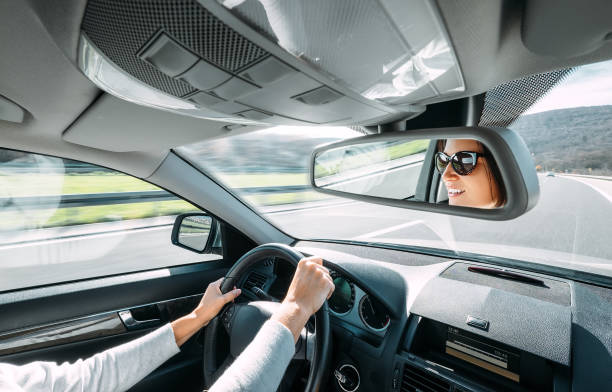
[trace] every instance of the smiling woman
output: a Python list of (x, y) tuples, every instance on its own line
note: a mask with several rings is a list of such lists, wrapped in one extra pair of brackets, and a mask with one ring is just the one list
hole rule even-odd
[(497, 208), (503, 206), (506, 201), (505, 189), (498, 165), (487, 147), (479, 141), (467, 139), (451, 139), (447, 140), (439, 140), (437, 144), (436, 166), (441, 176), (448, 193), (448, 205), (482, 208)]

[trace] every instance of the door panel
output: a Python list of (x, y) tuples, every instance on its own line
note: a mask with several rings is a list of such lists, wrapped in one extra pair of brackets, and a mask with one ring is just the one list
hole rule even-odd
[(139, 306), (202, 293), (208, 283), (222, 277), (229, 267), (221, 260), (217, 261), (154, 270), (105, 278), (94, 279), (33, 289), (14, 291), (0, 294), (0, 333), (3, 332), (96, 314)]
[(117, 312), (109, 313), (56, 323), (38, 327), (32, 327), (6, 333), (0, 335), (0, 356), (68, 343), (77, 341), (81, 341), (103, 336), (110, 336), (125, 333), (127, 330)]
[[(225, 274), (229, 264), (221, 260), (215, 261), (71, 283), (0, 294), (0, 355), (0, 362), (22, 364), (37, 360), (54, 361), (60, 363), (66, 361), (72, 362), (139, 337), (170, 321), (190, 312), (198, 303), (207, 285)], [(163, 365), (134, 387), (133, 391), (168, 390), (180, 385), (182, 390), (202, 390), (202, 336), (197, 334), (181, 347), (181, 352)], [(119, 315), (122, 311), (125, 319), (126, 311), (130, 311), (130, 316), (137, 321), (158, 320), (141, 324), (125, 323)]]

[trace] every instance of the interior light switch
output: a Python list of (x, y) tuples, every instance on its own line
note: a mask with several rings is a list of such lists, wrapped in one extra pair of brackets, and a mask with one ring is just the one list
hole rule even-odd
[(247, 69), (240, 74), (240, 76), (261, 86), (267, 85), (292, 73), (296, 73), (297, 71), (287, 65), (274, 57), (269, 57), (264, 60)]
[(209, 107), (224, 101), (224, 100), (220, 98), (210, 94), (203, 92), (199, 92), (192, 95), (187, 98), (187, 99), (193, 102), (202, 106)]
[(221, 113), (233, 114), (244, 111), (250, 109), (250, 107), (234, 102), (228, 102), (226, 101), (212, 106), (211, 108), (216, 111), (223, 112)]
[(236, 77), (234, 77), (229, 80), (221, 85), (212, 90), (216, 95), (222, 98), (227, 99), (235, 99), (249, 94), (259, 89), (260, 88), (248, 82)]
[(165, 74), (172, 77), (179, 75), (186, 71), (196, 63), (199, 58), (188, 50), (175, 41), (166, 34), (162, 33), (155, 38), (139, 55), (140, 58), (148, 62)]
[(334, 101), (344, 96), (326, 86), (323, 86), (318, 88), (293, 97), (292, 98), (301, 102), (305, 104), (314, 106), (323, 105)]
[(207, 62), (202, 60), (200, 60), (192, 67), (184, 73), (179, 76), (179, 78), (194, 87), (200, 90), (209, 90), (218, 86), (231, 78), (231, 74), (230, 74)]
[(253, 120), (257, 121), (266, 119), (272, 117), (272, 115), (267, 113), (262, 112), (257, 110), (249, 110), (242, 112), (238, 113), (239, 116)]

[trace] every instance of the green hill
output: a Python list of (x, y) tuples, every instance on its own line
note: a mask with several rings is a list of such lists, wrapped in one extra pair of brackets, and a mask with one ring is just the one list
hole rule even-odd
[(582, 107), (549, 111), (523, 116), (509, 127), (516, 131), (522, 136), (533, 155), (536, 164), (544, 171), (553, 171), (586, 174), (612, 175), (612, 105), (608, 106)]

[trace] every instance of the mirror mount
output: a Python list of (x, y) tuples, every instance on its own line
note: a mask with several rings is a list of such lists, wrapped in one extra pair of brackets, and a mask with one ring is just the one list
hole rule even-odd
[(387, 123), (378, 125), (375, 133), (380, 133), (378, 134), (393, 132), (397, 132), (406, 131), (406, 125), (408, 121), (420, 115), (426, 111), (427, 107), (424, 105), (409, 104), (405, 105), (402, 105), (402, 109), (407, 113), (410, 113), (406, 117)]
[[(351, 139), (318, 147), (312, 154), (310, 169), (310, 179), (312, 187), (319, 192), (353, 199), (359, 201), (379, 204), (396, 207), (490, 220), (508, 220), (520, 216), (535, 206), (539, 197), (539, 185), (532, 157), (523, 140), (517, 133), (509, 129), (493, 127), (452, 127), (392, 132), (388, 132)], [(370, 195), (351, 193), (335, 189), (323, 188), (316, 184), (315, 171), (316, 158), (324, 152), (344, 147), (358, 146), (369, 143), (418, 140), (430, 139), (430, 147), (427, 152), (421, 172), (419, 182), (416, 188), (415, 198), (406, 200)], [(472, 139), (481, 143), (487, 147), (496, 161), (506, 193), (509, 196), (502, 207), (489, 209), (474, 208), (438, 203), (430, 203), (433, 193), (436, 173), (433, 164), (431, 143), (442, 139)], [(424, 199), (415, 202), (417, 194)]]

